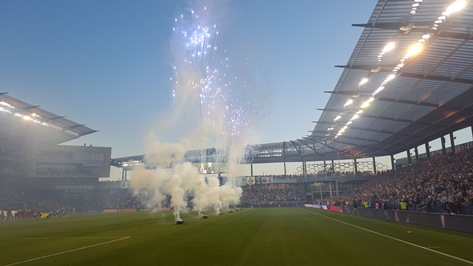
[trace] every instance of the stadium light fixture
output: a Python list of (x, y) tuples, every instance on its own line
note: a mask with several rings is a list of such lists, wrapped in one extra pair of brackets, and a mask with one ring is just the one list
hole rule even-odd
[(404, 56), (407, 58), (409, 58), (418, 54), (422, 51), (423, 45), (422, 43), (418, 42), (410, 47), (406, 55)]
[(344, 109), (345, 108), (353, 103), (353, 99), (349, 99), (344, 105)]
[(442, 15), (447, 16), (451, 15), (453, 13), (457, 12), (461, 10), (467, 5), (467, 1), (463, 0), (458, 0), (456, 1), (450, 5), (444, 13), (442, 13)]
[(395, 47), (395, 43), (393, 42), (389, 42), (382, 50), (383, 53), (386, 53), (394, 49)]
[(358, 85), (359, 87), (364, 85), (365, 84), (369, 81), (369, 79), (365, 77), (366, 78), (364, 78), (360, 81)]

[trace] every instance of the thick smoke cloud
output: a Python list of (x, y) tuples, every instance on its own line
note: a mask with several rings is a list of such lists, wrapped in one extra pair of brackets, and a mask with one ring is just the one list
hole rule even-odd
[[(238, 78), (236, 73), (240, 73), (243, 66), (237, 61), (232, 61), (226, 50), (218, 47), (219, 41), (223, 41), (218, 22), (222, 19), (222, 14), (227, 14), (226, 1), (219, 1), (217, 8), (215, 1), (208, 1), (212, 6), (206, 5), (205, 1), (195, 1), (181, 14), (176, 15), (173, 39), (171, 41), (171, 65), (174, 70), (173, 83), (173, 104), (169, 113), (161, 117), (145, 140), (145, 165), (131, 172), (131, 186), (135, 194), (140, 196), (150, 207), (168, 206), (173, 208), (176, 220), (180, 220), (180, 214), (191, 209), (201, 213), (212, 210), (218, 213), (239, 203), (242, 192), (236, 181), (240, 175), (238, 166), (244, 158), (246, 145), (249, 139), (249, 131), (253, 118), (250, 96), (247, 92), (251, 90), (247, 81), (252, 79)], [(188, 150), (203, 150), (210, 147), (225, 150), (225, 154), (213, 159), (225, 164), (224, 178), (218, 173), (204, 176), (199, 170), (186, 160), (185, 155)], [(202, 162), (206, 162), (206, 157), (201, 157)]]

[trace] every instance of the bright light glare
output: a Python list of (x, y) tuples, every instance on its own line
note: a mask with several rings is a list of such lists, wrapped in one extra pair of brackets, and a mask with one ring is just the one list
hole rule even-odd
[(353, 102), (352, 98), (351, 100), (350, 98), (344, 105), (344, 107), (346, 107), (352, 104)]
[(414, 56), (418, 54), (422, 51), (423, 45), (422, 43), (417, 43), (413, 45), (412, 45), (406, 55), (408, 57)]
[(365, 77), (366, 78), (364, 78), (359, 82), (359, 86), (361, 86), (367, 83), (369, 79)]
[(378, 87), (375, 91), (374, 91), (372, 95), (375, 96), (376, 95), (383, 90), (384, 90), (385, 87), (383, 86)]
[(457, 12), (461, 10), (467, 5), (467, 1), (463, 0), (458, 0), (453, 3), (447, 8), (446, 12), (445, 12), (442, 14), (447, 16), (453, 13)]
[(392, 50), (393, 48), (394, 50), (395, 44), (394, 42), (390, 42), (383, 48), (382, 52), (385, 53), (386, 53)]
[(13, 108), (15, 107), (10, 104), (2, 101), (1, 100), (0, 105), (6, 106), (12, 109), (15, 109)]
[(394, 74), (390, 74), (386, 79), (385, 81), (388, 82), (395, 78), (397, 76)]
[(370, 105), (373, 100), (374, 102), (374, 98), (372, 97), (371, 97), (360, 106), (362, 109), (366, 108)]

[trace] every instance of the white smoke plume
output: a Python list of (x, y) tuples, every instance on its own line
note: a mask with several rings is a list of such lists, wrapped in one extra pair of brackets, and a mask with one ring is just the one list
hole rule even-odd
[[(171, 111), (160, 119), (153, 130), (145, 139), (145, 166), (131, 172), (131, 188), (150, 207), (172, 207), (176, 220), (180, 220), (180, 214), (192, 208), (200, 214), (211, 209), (217, 213), (239, 204), (242, 190), (234, 180), (240, 175), (238, 166), (244, 158), (245, 146), (248, 142), (253, 118), (253, 107), (249, 91), (257, 91), (248, 82), (249, 78), (238, 78), (236, 73), (241, 73), (244, 66), (237, 61), (232, 61), (226, 51), (217, 45), (222, 37), (219, 33), (218, 21), (225, 10), (225, 1), (219, 1), (218, 8), (215, 1), (207, 1), (214, 6), (207, 6), (204, 1), (194, 1), (192, 6), (182, 14), (176, 16), (172, 43), (173, 91), (174, 100)], [(189, 150), (201, 150), (213, 147), (226, 152), (214, 159), (225, 164), (225, 182), (215, 174), (205, 176), (184, 157)], [(173, 141), (162, 141), (170, 136), (172, 136)], [(207, 162), (204, 156), (201, 163)]]

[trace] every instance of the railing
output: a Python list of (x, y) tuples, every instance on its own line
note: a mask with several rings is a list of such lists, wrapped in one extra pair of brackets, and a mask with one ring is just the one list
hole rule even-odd
[(420, 212), (426, 212), (426, 209), (427, 205), (425, 204), (418, 204), (417, 206), (416, 204), (416, 208), (415, 211)]

